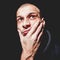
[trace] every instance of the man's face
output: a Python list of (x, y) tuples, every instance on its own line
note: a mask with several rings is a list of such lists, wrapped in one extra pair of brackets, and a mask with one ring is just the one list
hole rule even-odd
[(17, 27), (21, 32), (23, 35), (26, 35), (30, 30), (33, 26), (38, 20), (41, 21), (40, 15), (38, 10), (37, 10), (35, 6), (29, 5), (28, 6), (20, 7), (17, 11), (17, 16), (16, 14), (17, 18), (16, 21), (17, 19)]

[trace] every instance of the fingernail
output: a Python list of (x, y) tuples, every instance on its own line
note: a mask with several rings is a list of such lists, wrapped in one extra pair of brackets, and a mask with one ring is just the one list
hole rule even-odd
[(41, 19), (44, 20), (44, 17)]

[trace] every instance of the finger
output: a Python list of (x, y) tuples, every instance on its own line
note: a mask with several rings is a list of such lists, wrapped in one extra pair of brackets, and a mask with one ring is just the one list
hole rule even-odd
[(43, 17), (42, 20), (37, 29), (35, 33), (34, 32), (35, 36), (36, 38), (42, 30), (43, 28), (44, 30), (45, 22)]
[[(43, 31), (44, 30), (42, 30), (39, 35), (37, 39), (38, 40), (35, 40), (34, 44), (34, 48), (32, 49), (35, 49), (38, 44), (39, 43), (41, 43), (40, 39), (41, 35), (42, 37)], [(40, 41), (40, 42), (39, 42), (39, 41)]]
[(41, 23), (34, 34), (37, 39), (38, 34), (41, 32), (42, 28), (42, 23)]
[(33, 46), (35, 47), (33, 49), (36, 47), (39, 41), (39, 39), (36, 39), (34, 42)]
[(32, 46), (34, 46), (33, 49), (35, 49), (38, 44), (42, 42), (39, 42), (40, 39), (36, 40), (38, 41), (35, 41), (34, 45)]
[(44, 28), (43, 30), (42, 28), (42, 30), (39, 34), (38, 36), (34, 41), (33, 47), (34, 46), (36, 46), (38, 44), (43, 33)]
[(45, 25), (45, 21), (43, 17), (42, 19), (43, 23), (42, 21), (43, 27), (44, 29)]
[(21, 29), (16, 30), (18, 31), (21, 41), (23, 37), (23, 36), (20, 30)]
[(27, 35), (29, 36), (33, 35), (32, 34), (36, 29), (40, 22), (41, 21), (37, 21), (33, 26), (30, 31), (29, 31)]
[(33, 57), (36, 53), (40, 45), (40, 43), (39, 43), (34, 50), (32, 55)]
[(42, 30), (38, 36), (38, 39), (39, 41), (43, 33), (44, 28), (43, 30), (42, 28)]

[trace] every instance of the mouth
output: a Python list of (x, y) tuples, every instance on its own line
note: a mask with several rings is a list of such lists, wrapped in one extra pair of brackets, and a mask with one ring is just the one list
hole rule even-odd
[(31, 29), (26, 29), (28, 30), (25, 30), (22, 32), (23, 36), (26, 36), (27, 34), (30, 30)]

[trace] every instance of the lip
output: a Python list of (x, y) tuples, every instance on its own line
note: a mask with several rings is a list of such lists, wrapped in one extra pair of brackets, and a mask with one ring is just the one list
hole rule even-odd
[(27, 33), (31, 30), (30, 29), (26, 29), (28, 30), (25, 30), (22, 32), (24, 36), (28, 34)]

